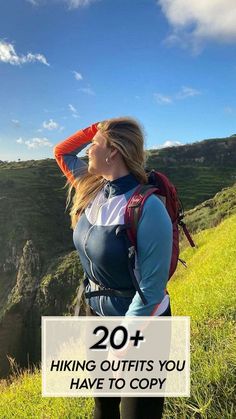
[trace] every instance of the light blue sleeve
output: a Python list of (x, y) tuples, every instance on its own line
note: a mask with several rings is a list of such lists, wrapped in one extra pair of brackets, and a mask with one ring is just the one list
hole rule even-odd
[(139, 284), (142, 291), (147, 300), (148, 304), (144, 305), (137, 291), (125, 316), (147, 316), (151, 314), (156, 305), (161, 302), (165, 295), (165, 290), (168, 279), (172, 252), (172, 223), (170, 218), (164, 205), (160, 199), (154, 195), (151, 195), (144, 204), (143, 211), (138, 227), (137, 234), (137, 258), (140, 275), (140, 280)]

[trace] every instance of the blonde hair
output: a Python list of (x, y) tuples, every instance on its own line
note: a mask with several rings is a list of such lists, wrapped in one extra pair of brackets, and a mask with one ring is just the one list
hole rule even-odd
[[(128, 117), (120, 117), (107, 120), (99, 123), (98, 128), (103, 134), (107, 142), (107, 146), (114, 147), (119, 151), (127, 168), (136, 178), (141, 184), (147, 183), (147, 178), (144, 167), (145, 160), (144, 143), (144, 136), (141, 128), (139, 124), (135, 119)], [(73, 188), (75, 188), (75, 193), (73, 198), (72, 205), (70, 212), (71, 220), (71, 227), (74, 229), (79, 217), (89, 204), (95, 197), (100, 190), (104, 187), (106, 180), (102, 176), (98, 176), (87, 173), (70, 185), (67, 200), (67, 208), (71, 200), (71, 193)]]

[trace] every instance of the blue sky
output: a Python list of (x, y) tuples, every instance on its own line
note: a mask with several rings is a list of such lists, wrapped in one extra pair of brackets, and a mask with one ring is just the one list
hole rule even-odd
[(0, 24), (0, 78), (1, 82), (0, 99), (0, 160), (37, 159), (52, 157), (53, 146), (77, 130), (97, 121), (116, 116), (129, 115), (138, 119), (144, 127), (146, 138), (146, 148), (156, 148), (171, 144), (183, 144), (209, 138), (229, 136), (236, 133), (236, 4), (234, 0), (33, 0), (9, 0), (1, 3)]

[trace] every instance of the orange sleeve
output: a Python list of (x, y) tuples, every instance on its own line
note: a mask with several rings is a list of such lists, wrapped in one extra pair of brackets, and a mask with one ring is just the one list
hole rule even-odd
[(54, 155), (57, 163), (61, 170), (72, 184), (76, 179), (86, 172), (87, 168), (87, 164), (79, 158), (78, 159), (77, 154), (85, 148), (91, 141), (97, 132), (98, 130), (98, 123), (94, 123), (89, 127), (78, 131), (74, 134), (54, 147)]

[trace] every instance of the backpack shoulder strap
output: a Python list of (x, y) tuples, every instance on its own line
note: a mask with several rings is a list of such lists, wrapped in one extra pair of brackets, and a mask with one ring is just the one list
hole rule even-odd
[(144, 184), (137, 187), (133, 194), (128, 201), (126, 207), (124, 219), (125, 223), (125, 231), (126, 229), (125, 239), (127, 243), (128, 253), (128, 266), (131, 277), (135, 288), (138, 293), (143, 303), (143, 304), (147, 304), (147, 301), (141, 290), (138, 282), (136, 277), (134, 273), (135, 261), (135, 250), (137, 247), (137, 229), (139, 220), (142, 214), (143, 207), (145, 202), (150, 195), (154, 193), (161, 198), (163, 197), (159, 195), (160, 191), (159, 188), (153, 185), (149, 184)]
[(139, 185), (130, 198), (127, 203), (124, 218), (125, 224), (127, 228), (127, 233), (128, 237), (132, 244), (136, 247), (136, 241), (138, 222), (141, 217), (144, 204), (148, 197), (153, 193), (158, 194), (159, 190), (158, 188), (152, 185), (148, 184)]

